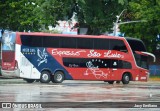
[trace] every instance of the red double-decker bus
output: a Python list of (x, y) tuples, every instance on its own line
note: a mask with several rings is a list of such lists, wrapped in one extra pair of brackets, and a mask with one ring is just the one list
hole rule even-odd
[(141, 40), (130, 38), (126, 38), (109, 36), (77, 35), (65, 35), (59, 34), (37, 33), (11, 32), (4, 32), (2, 40), (2, 76), (11, 76), (23, 78), (30, 83), (34, 82), (35, 80), (39, 80), (43, 83), (47, 83), (51, 81), (56, 83), (60, 83), (64, 80), (91, 80), (106, 81), (112, 85), (115, 81), (122, 81), (123, 84), (127, 84), (131, 81), (147, 81), (149, 73), (148, 66), (148, 56), (153, 56), (155, 60), (155, 56), (152, 54), (147, 52), (144, 44)]

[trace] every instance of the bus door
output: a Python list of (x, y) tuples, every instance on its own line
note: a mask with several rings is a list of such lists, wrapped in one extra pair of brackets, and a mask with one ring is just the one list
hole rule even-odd
[(118, 79), (120, 75), (119, 76), (119, 72), (118, 68), (119, 64), (118, 60), (111, 60), (111, 64), (110, 62), (111, 68), (110, 79), (115, 80), (117, 80)]

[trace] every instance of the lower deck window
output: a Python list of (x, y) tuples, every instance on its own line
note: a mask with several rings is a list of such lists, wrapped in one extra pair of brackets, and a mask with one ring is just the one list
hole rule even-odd
[(108, 59), (92, 58), (63, 58), (63, 62), (64, 66), (74, 68), (112, 68), (127, 69), (131, 69), (132, 67), (131, 63), (126, 61), (112, 59)]

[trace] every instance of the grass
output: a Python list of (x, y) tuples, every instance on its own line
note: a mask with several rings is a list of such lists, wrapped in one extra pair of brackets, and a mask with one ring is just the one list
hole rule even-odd
[(151, 76), (150, 75), (149, 80), (154, 81), (160, 81), (160, 76)]

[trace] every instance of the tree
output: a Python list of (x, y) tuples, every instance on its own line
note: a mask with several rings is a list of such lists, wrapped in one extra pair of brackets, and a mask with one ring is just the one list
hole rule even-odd
[(33, 12), (33, 9), (37, 6), (35, 6), (33, 1), (35, 0), (13, 0), (15, 1), (11, 0), (3, 0), (1, 1), (0, 2), (0, 10), (1, 8), (0, 16), (1, 14), (0, 21), (1, 21), (0, 24), (0, 28), (9, 29), (9, 30), (18, 31), (30, 30), (35, 31), (39, 28), (38, 21), (38, 20), (35, 16)]
[(39, 24), (44, 25), (48, 27), (50, 25), (54, 26), (56, 23), (59, 17), (60, 20), (59, 14), (62, 13), (62, 9), (61, 11), (63, 3), (55, 0), (46, 0), (48, 1), (44, 0), (39, 0), (35, 2), (37, 3), (35, 4), (39, 7), (36, 7), (34, 11), (36, 15), (39, 19)]
[(106, 31), (107, 30), (111, 31), (111, 29), (113, 26), (113, 22), (116, 18), (116, 15), (123, 9), (127, 2), (127, 0), (84, 0), (64, 0), (66, 1), (58, 0), (37, 0), (35, 5), (39, 6), (34, 10), (37, 15), (38, 19), (39, 17), (39, 23), (42, 25), (46, 24), (45, 25), (46, 29), (48, 25), (56, 26), (58, 20), (69, 20), (72, 16), (74, 12), (77, 14), (77, 18), (79, 25), (77, 26), (81, 27), (85, 27), (89, 28), (89, 30), (88, 34), (99, 34)]
[(89, 28), (89, 30), (88, 34), (99, 34), (106, 31), (106, 30), (111, 31), (113, 26), (113, 23), (116, 19), (116, 15), (122, 11), (124, 7), (128, 4), (128, 0), (64, 0), (35, 0), (37, 1), (31, 0), (1, 0), (0, 3), (0, 7), (1, 11), (0, 14), (2, 15), (0, 18), (0, 27), (5, 29), (7, 28), (11, 30), (18, 31), (29, 30), (34, 31), (38, 31), (42, 26), (48, 27), (48, 25), (56, 26), (58, 20), (68, 20), (72, 17), (73, 13), (77, 13), (77, 19), (79, 23), (79, 27), (84, 27), (84, 26)]
[(113, 23), (116, 19), (116, 15), (121, 12), (126, 5), (127, 4), (127, 0), (79, 0), (78, 2), (77, 0), (78, 7), (79, 5), (79, 10), (77, 12), (78, 20), (80, 28), (81, 27), (88, 27), (89, 31), (88, 30), (88, 34), (92, 34), (95, 35), (100, 34), (106, 31), (112, 31), (113, 25)]
[(156, 50), (156, 46), (158, 42), (157, 39), (157, 35), (160, 34), (160, 15), (160, 1), (158, 0), (131, 0), (131, 2), (129, 2), (128, 14), (131, 14), (123, 19), (128, 21), (139, 20), (146, 20), (146, 22), (133, 23), (129, 24), (121, 25), (120, 28), (121, 32), (124, 32), (125, 34), (125, 36), (127, 36), (139, 38), (143, 40), (147, 46), (148, 51), (152, 51)]

